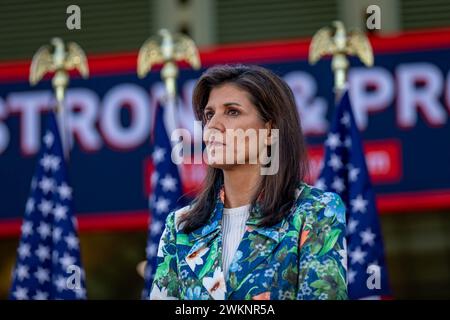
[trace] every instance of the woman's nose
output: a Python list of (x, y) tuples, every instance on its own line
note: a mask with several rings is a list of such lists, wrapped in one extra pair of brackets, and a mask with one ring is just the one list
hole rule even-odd
[(224, 127), (223, 122), (220, 115), (216, 113), (210, 118), (206, 125), (207, 128), (210, 129), (215, 129), (220, 131), (224, 131)]

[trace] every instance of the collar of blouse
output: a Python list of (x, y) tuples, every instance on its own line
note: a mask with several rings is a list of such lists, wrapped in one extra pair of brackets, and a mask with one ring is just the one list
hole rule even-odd
[[(295, 210), (296, 205), (294, 204), (289, 215), (273, 226), (265, 227), (258, 227), (259, 222), (262, 220), (262, 216), (259, 202), (257, 201), (254, 207), (251, 208), (249, 217), (246, 223), (246, 231), (254, 231), (269, 238), (277, 242), (281, 239), (288, 227), (287, 217), (291, 215)], [(191, 240), (198, 241), (216, 235), (221, 229), (225, 195), (224, 186), (222, 185), (216, 197), (216, 203), (211, 217), (205, 225), (190, 233), (189, 236)], [(295, 191), (295, 198), (298, 198), (304, 187), (304, 183), (300, 182)]]

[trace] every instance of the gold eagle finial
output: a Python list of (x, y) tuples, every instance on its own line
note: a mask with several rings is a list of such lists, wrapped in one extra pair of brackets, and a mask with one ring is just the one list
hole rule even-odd
[(333, 21), (334, 30), (329, 27), (325, 27), (318, 30), (314, 35), (311, 42), (309, 52), (309, 63), (314, 64), (324, 56), (329, 55), (333, 55), (332, 63), (332, 67), (335, 74), (335, 88), (338, 90), (342, 90), (345, 85), (345, 73), (348, 67), (347, 55), (355, 55), (368, 67), (372, 66), (374, 61), (373, 52), (371, 45), (366, 35), (359, 31), (346, 32), (344, 25), (341, 21)]
[(89, 76), (89, 72), (86, 55), (79, 45), (74, 42), (69, 42), (66, 50), (65, 45), (62, 39), (57, 37), (50, 40), (54, 48), (52, 53), (51, 46), (45, 45), (39, 48), (32, 58), (32, 62), (30, 68), (29, 82), (33, 87), (42, 79), (46, 73), (55, 72), (52, 81), (53, 86), (55, 90), (56, 97), (58, 104), (58, 112), (61, 108), (63, 103), (65, 90), (69, 82), (68, 71), (74, 69), (78, 70), (83, 78), (87, 78)]
[(178, 74), (178, 68), (176, 64), (177, 61), (185, 60), (195, 69), (199, 69), (201, 65), (198, 51), (193, 40), (186, 36), (181, 34), (171, 34), (167, 29), (162, 29), (158, 32), (158, 36), (151, 37), (145, 41), (139, 51), (137, 66), (137, 73), (139, 78), (144, 78), (154, 65), (160, 64), (164, 64), (161, 73), (163, 79), (164, 79), (169, 96), (174, 97), (176, 92), (175, 80)]
[(52, 85), (55, 91), (55, 95), (57, 103), (56, 110), (60, 120), (60, 126), (61, 138), (65, 156), (69, 157), (68, 144), (70, 137), (66, 131), (65, 125), (65, 113), (63, 108), (65, 92), (69, 82), (69, 71), (73, 69), (77, 69), (83, 78), (87, 78), (89, 75), (88, 65), (86, 55), (79, 45), (74, 42), (69, 42), (66, 51), (66, 46), (61, 38), (56, 37), (51, 39), (51, 44), (53, 48), (49, 45), (45, 45), (39, 48), (33, 56), (30, 68), (29, 81), (32, 86), (36, 85), (44, 76), (46, 73), (53, 72)]

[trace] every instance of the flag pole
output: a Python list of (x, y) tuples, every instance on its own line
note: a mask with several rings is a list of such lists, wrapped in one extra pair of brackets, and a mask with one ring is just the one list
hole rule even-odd
[(89, 75), (89, 71), (86, 57), (84, 52), (79, 45), (73, 42), (69, 42), (67, 46), (67, 51), (64, 41), (60, 38), (56, 37), (51, 39), (51, 43), (54, 48), (52, 53), (48, 45), (41, 46), (33, 56), (30, 70), (30, 76), (29, 81), (32, 86), (36, 85), (43, 77), (46, 73), (54, 71), (55, 73), (52, 79), (52, 84), (57, 103), (56, 104), (56, 111), (58, 118), (58, 125), (65, 158), (68, 160), (70, 152), (71, 141), (69, 132), (67, 131), (66, 120), (66, 111), (64, 107), (64, 100), (67, 87), (69, 83), (69, 70), (76, 69), (80, 72), (81, 76), (86, 79)]
[[(144, 78), (150, 71), (153, 66), (157, 64), (163, 64), (161, 71), (161, 76), (165, 85), (165, 93), (162, 100), (164, 107), (163, 118), (163, 130), (167, 132), (167, 137), (170, 141), (170, 135), (177, 127), (177, 103), (178, 99), (176, 82), (179, 72), (177, 61), (185, 60), (194, 69), (199, 69), (201, 65), (198, 50), (193, 40), (186, 36), (181, 34), (172, 34), (166, 29), (160, 29), (158, 34), (147, 39), (140, 48), (137, 61), (137, 74), (140, 79)], [(144, 289), (142, 295), (143, 298), (148, 298), (150, 293), (152, 281), (155, 256), (150, 252), (153, 250), (147, 250), (147, 257), (145, 261), (140, 262), (137, 266), (137, 273), (144, 278)], [(147, 243), (147, 248), (151, 248), (161, 236), (161, 230), (152, 232), (158, 235), (152, 235), (151, 227), (150, 230)], [(177, 172), (176, 176), (180, 177), (179, 167), (168, 161), (169, 167), (164, 168), (160, 171), (165, 171), (165, 176), (170, 175), (172, 168)], [(157, 186), (153, 191), (153, 196), (158, 193)], [(168, 191), (164, 196), (169, 196), (173, 193), (178, 193)], [(181, 180), (180, 182), (179, 194), (181, 197)], [(156, 223), (152, 217), (152, 227)], [(154, 170), (158, 170), (158, 165), (157, 163)], [(179, 199), (174, 199), (174, 203)]]
[(159, 106), (165, 108), (164, 119), (169, 139), (172, 132), (178, 127), (177, 122), (178, 103), (177, 86), (176, 84), (179, 73), (177, 62), (181, 61), (185, 61), (195, 70), (200, 69), (201, 63), (198, 49), (192, 39), (185, 35), (178, 33), (172, 33), (168, 30), (163, 28), (158, 31), (157, 35), (149, 38), (144, 42), (139, 51), (137, 62), (137, 76), (142, 79), (150, 72), (152, 67), (157, 64), (163, 64), (161, 71), (161, 76), (165, 85), (165, 93), (163, 97), (163, 106)]
[[(376, 206), (375, 196), (365, 158), (362, 140), (352, 109), (346, 78), (349, 65), (347, 55), (355, 55), (368, 67), (373, 65), (373, 53), (369, 40), (364, 34), (354, 31), (347, 34), (341, 21), (333, 21), (334, 28), (324, 27), (317, 31), (311, 42), (309, 53), (309, 61), (312, 65), (326, 55), (332, 55), (331, 65), (334, 75), (334, 90), (336, 103), (326, 141), (324, 143), (324, 156), (321, 169), (315, 186), (321, 190), (338, 194), (345, 204), (346, 240), (347, 245), (342, 254), (348, 263), (347, 279), (348, 297), (352, 299), (371, 299), (390, 295), (390, 291), (387, 272), (383, 250), (383, 244)], [(377, 274), (377, 285), (371, 285), (368, 274), (374, 269)]]
[(173, 34), (168, 29), (160, 29), (157, 35), (149, 38), (144, 42), (139, 51), (137, 62), (137, 71), (138, 77), (142, 79), (150, 72), (152, 67), (157, 64), (163, 64), (161, 71), (161, 77), (164, 81), (166, 92), (164, 96), (165, 119), (167, 126), (168, 132), (173, 132), (177, 127), (176, 123), (177, 101), (178, 98), (176, 80), (179, 73), (179, 69), (177, 65), (178, 61), (186, 61), (193, 69), (198, 70), (201, 66), (200, 58), (197, 47), (192, 39), (185, 35), (177, 33)]

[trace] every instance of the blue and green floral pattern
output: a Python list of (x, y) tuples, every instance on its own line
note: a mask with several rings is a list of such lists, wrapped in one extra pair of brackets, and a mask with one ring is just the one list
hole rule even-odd
[(296, 201), (287, 216), (278, 223), (270, 227), (256, 227), (261, 218), (258, 204), (251, 210), (244, 235), (231, 264), (226, 282), (222, 269), (222, 238), (221, 225), (224, 202), (224, 188), (218, 193), (215, 207), (207, 224), (188, 234), (182, 232), (178, 222), (179, 217), (189, 210), (189, 206), (170, 213), (167, 218), (165, 228), (158, 247), (157, 267), (149, 299), (220, 300), (234, 299), (239, 300), (331, 299), (347, 299), (346, 271), (347, 263), (347, 256), (345, 240), (345, 207), (340, 197), (334, 193), (322, 191), (300, 182), (296, 191)]

